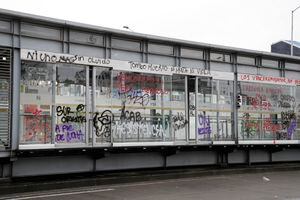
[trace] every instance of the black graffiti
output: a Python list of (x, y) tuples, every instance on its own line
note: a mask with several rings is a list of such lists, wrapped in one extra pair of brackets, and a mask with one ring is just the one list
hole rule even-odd
[(291, 123), (292, 120), (296, 120), (296, 115), (294, 111), (292, 110), (288, 110), (290, 111), (282, 112), (281, 112), (282, 128), (285, 129), (289, 127)]
[(109, 83), (110, 83), (111, 75), (110, 71), (102, 71), (100, 74), (96, 75), (96, 85), (99, 86), (110, 86)]
[(172, 122), (173, 130), (176, 131), (180, 129), (183, 129), (186, 125), (187, 123), (188, 125), (188, 121), (185, 118), (183, 113), (181, 112), (179, 113), (178, 111), (177, 115), (172, 116)]
[(195, 105), (190, 105), (189, 108), (191, 110), (195, 110)]
[(114, 121), (114, 116), (112, 112), (110, 110), (106, 110), (101, 113), (101, 114), (98, 112), (96, 112), (93, 118), (93, 125), (95, 129), (95, 132), (96, 136), (101, 137), (99, 136), (110, 137), (111, 131), (111, 126), (113, 119)]
[(294, 97), (290, 95), (281, 95), (280, 97), (281, 101), (284, 101), (295, 102), (295, 97)]
[(133, 123), (137, 122), (137, 123), (141, 122), (143, 118), (142, 119), (141, 113), (137, 111), (138, 112), (129, 111), (125, 109), (125, 102), (123, 102), (123, 105), (121, 109), (119, 110), (121, 111), (120, 120), (122, 122), (128, 122), (132, 121)]
[(59, 55), (59, 56), (52, 54), (54, 55), (50, 55), (46, 53), (35, 51), (33, 52), (28, 52), (27, 55), (27, 59), (35, 60), (39, 60), (43, 62), (50, 62), (54, 63), (59, 62), (69, 63), (73, 63), (77, 61), (81, 61), (85, 59), (84, 58), (83, 56), (73, 55), (75, 56), (63, 55)]
[(280, 107), (285, 108), (290, 108), (294, 105), (292, 104), (295, 104), (295, 97), (294, 97), (290, 95), (280, 95), (280, 99), (278, 99), (279, 108)]
[(136, 90), (130, 89), (128, 91), (124, 92), (119, 92), (119, 95), (125, 97), (126, 100), (128, 100), (128, 103), (137, 104), (139, 104), (143, 106), (149, 105), (148, 104), (150, 100), (150, 95), (148, 93), (142, 94), (144, 93), (140, 90)]
[(56, 112), (57, 116), (62, 116), (61, 118), (61, 122), (64, 123), (74, 122), (77, 123), (85, 123), (86, 121), (86, 117), (82, 115), (80, 115), (85, 109), (85, 105), (81, 104), (80, 104), (76, 106), (76, 111), (72, 111), (70, 107), (66, 106), (57, 106), (56, 108)]

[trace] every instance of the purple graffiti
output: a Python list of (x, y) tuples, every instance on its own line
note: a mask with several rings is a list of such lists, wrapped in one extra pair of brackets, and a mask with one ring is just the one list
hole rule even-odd
[(208, 116), (204, 116), (206, 115), (199, 114), (198, 117), (198, 123), (199, 125), (198, 130), (198, 134), (201, 135), (207, 135), (211, 134), (212, 130), (211, 132), (210, 119), (210, 117)]
[(296, 130), (297, 126), (296, 120), (294, 119), (292, 119), (292, 120), (289, 127), (288, 126), (287, 133), (289, 138), (291, 138), (291, 137)]
[(83, 142), (84, 140), (84, 135), (80, 129), (79, 130), (75, 130), (73, 126), (70, 124), (71, 125), (65, 124), (59, 124), (61, 125), (56, 125), (55, 130), (56, 134), (55, 141), (58, 142)]

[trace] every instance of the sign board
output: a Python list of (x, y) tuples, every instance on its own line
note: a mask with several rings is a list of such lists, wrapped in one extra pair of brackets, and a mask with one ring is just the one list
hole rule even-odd
[(283, 77), (279, 77), (265, 76), (258, 75), (246, 74), (238, 74), (238, 81), (252, 82), (257, 83), (273, 84), (284, 85), (300, 85), (300, 80), (291, 79)]
[(51, 63), (63, 63), (76, 64), (97, 66), (113, 68), (115, 70), (130, 71), (135, 72), (156, 74), (167, 75), (177, 74), (184, 75), (197, 76), (212, 77), (213, 79), (230, 80), (234, 80), (234, 74), (230, 72), (209, 71), (204, 69), (188, 67), (172, 66), (158, 64), (140, 63), (141, 62), (126, 61), (107, 59), (92, 57), (76, 55), (48, 52), (35, 50), (21, 49), (21, 59), (31, 61)]

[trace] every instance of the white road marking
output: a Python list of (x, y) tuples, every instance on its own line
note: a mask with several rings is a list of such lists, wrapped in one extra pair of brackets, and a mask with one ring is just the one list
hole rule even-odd
[(8, 198), (11, 200), (23, 200), (30, 199), (45, 198), (50, 197), (65, 196), (79, 194), (92, 193), (103, 192), (112, 191), (116, 189), (100, 189), (98, 190), (92, 190), (82, 191), (74, 192), (58, 193), (41, 195), (33, 196), (20, 197)]
[(167, 180), (159, 181), (160, 180), (148, 181), (144, 181), (136, 183), (126, 183), (114, 185), (109, 185), (110, 189), (100, 189), (98, 188), (102, 186), (101, 185), (97, 186), (93, 186), (91, 189), (90, 185), (87, 190), (83, 189), (87, 187), (82, 187), (80, 188), (84, 191), (72, 192), (65, 192), (50, 194), (41, 195), (23, 196), (16, 196), (0, 197), (0, 200), (23, 200), (30, 199), (43, 198), (56, 196), (60, 196), (76, 194), (92, 193), (99, 192), (111, 191), (116, 189), (119, 188), (132, 187), (139, 186), (143, 186), (159, 184), (164, 184), (176, 182), (185, 182), (197, 180), (202, 179), (202, 180), (219, 179), (223, 179), (226, 177), (223, 175), (217, 175), (219, 176), (209, 177), (205, 177), (187, 178), (183, 178)]

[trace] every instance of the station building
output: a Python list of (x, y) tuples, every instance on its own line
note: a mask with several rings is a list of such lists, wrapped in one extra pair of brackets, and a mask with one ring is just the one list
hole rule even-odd
[(300, 161), (300, 57), (208, 44), (143, 34), (89, 25), (0, 9), (0, 167), (1, 177), (13, 177), (117, 170), (202, 165), (222, 165)]

